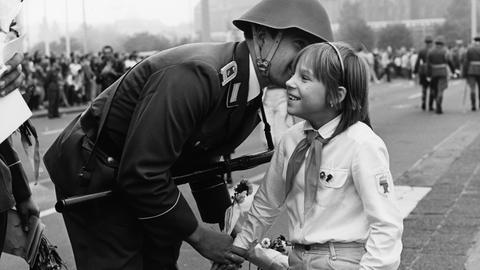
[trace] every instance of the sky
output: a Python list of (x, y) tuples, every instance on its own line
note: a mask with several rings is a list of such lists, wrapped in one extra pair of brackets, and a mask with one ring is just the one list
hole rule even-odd
[(29, 0), (25, 0), (27, 21), (30, 24), (38, 24), (42, 22), (44, 17), (44, 11), (46, 8), (47, 19), (49, 23), (56, 22), (60, 25), (65, 24), (66, 18), (65, 14), (66, 6), (66, 1), (68, 2), (69, 28), (75, 28), (82, 23), (82, 1), (85, 1), (86, 20), (89, 25), (108, 23), (113, 23), (118, 20), (142, 18), (145, 20), (158, 20), (168, 26), (174, 26), (182, 23), (191, 22), (193, 17), (193, 9), (200, 0)]

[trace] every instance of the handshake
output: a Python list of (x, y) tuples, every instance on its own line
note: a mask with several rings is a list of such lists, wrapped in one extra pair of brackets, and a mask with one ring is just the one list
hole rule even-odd
[(273, 249), (263, 247), (255, 241), (250, 246), (249, 250), (232, 245), (233, 239), (231, 236), (220, 232), (217, 232), (199, 225), (193, 234), (187, 238), (187, 242), (199, 252), (204, 257), (213, 261), (213, 264), (210, 270), (234, 270), (242, 268), (242, 263), (246, 260), (264, 270), (277, 270), (288, 269), (288, 257)]

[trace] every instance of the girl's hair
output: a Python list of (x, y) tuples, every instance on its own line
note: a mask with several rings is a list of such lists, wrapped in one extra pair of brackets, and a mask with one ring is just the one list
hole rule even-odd
[[(294, 66), (301, 65), (311, 69), (316, 79), (320, 81), (325, 85), (326, 91), (326, 98), (327, 104), (332, 102), (337, 110), (342, 113), (341, 120), (332, 137), (336, 136), (358, 121), (361, 121), (370, 126), (370, 122), (368, 112), (368, 81), (367, 70), (364, 62), (355, 53), (351, 46), (342, 42), (335, 42), (333, 43), (317, 43), (309, 45), (299, 52), (294, 62)], [(339, 92), (336, 90), (340, 87), (346, 88), (346, 95), (343, 101), (339, 104)], [(343, 63), (343, 69), (340, 60), (340, 56)]]

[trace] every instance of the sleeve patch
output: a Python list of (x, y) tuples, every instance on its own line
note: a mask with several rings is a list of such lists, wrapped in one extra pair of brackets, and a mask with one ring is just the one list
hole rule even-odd
[(391, 196), (391, 195), (393, 191), (393, 183), (391, 175), (389, 172), (383, 172), (375, 175), (377, 185), (377, 189), (380, 194), (387, 197)]

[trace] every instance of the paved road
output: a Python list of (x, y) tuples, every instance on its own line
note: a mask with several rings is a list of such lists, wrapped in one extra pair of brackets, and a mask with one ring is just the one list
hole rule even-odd
[[(427, 166), (434, 172), (441, 171), (434, 166), (445, 167), (448, 161), (453, 162), (447, 158), (441, 159), (430, 159), (440, 149), (445, 149), (446, 142), (463, 134), (469, 133), (463, 137), (463, 147), (467, 147), (469, 138), (475, 137), (475, 130), (467, 132), (465, 127), (478, 120), (478, 113), (464, 112), (462, 107), (463, 87), (463, 81), (453, 81), (444, 98), (444, 115), (438, 115), (428, 112), (422, 112), (419, 107), (420, 102), (419, 89), (407, 81), (399, 80), (389, 84), (372, 85), (370, 96), (370, 109), (372, 122), (375, 130), (386, 142), (390, 155), (392, 173), (395, 180), (401, 179), (402, 185), (411, 185), (406, 179), (421, 165)], [(33, 187), (35, 197), (40, 204), (43, 216), (42, 220), (47, 226), (47, 235), (53, 243), (57, 245), (60, 253), (67, 263), (69, 269), (75, 269), (72, 255), (62, 220), (58, 214), (52, 211), (54, 200), (53, 188), (44, 170), (40, 177), (40, 183)], [(39, 133), (42, 153), (49, 146), (60, 131), (75, 115), (68, 114), (57, 120), (51, 120), (44, 118), (33, 119)], [(209, 263), (195, 252), (188, 244), (183, 244), (179, 264), (179, 269), (209, 269)], [(236, 155), (255, 152), (264, 147), (262, 131), (259, 126), (252, 136), (237, 150)], [(415, 207), (414, 201), (419, 199), (431, 189), (422, 185), (415, 188), (414, 196), (409, 195), (414, 188), (403, 187), (399, 189), (404, 193), (406, 214)], [(0, 263), (0, 269), (26, 269), (22, 262), (10, 256), (2, 256)], [(252, 181), (260, 178), (266, 166), (261, 166), (251, 170), (234, 174), (234, 179), (239, 180), (241, 176), (249, 177)], [(286, 230), (281, 218), (271, 230), (270, 235), (278, 235)], [(180, 188), (194, 209), (193, 199), (186, 185)], [(441, 153), (447, 156), (452, 156), (454, 149), (448, 149)]]

